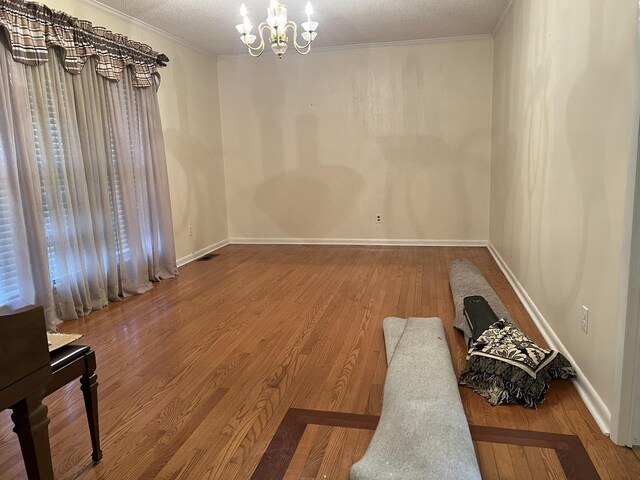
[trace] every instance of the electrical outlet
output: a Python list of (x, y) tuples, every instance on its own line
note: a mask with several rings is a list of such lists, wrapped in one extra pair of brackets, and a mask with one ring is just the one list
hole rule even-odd
[(193, 236), (193, 232), (192, 227), (191, 225), (188, 225), (188, 236)]
[(584, 333), (588, 333), (589, 323), (589, 308), (583, 305), (582, 308), (581, 323), (581, 327)]
[(375, 218), (376, 218), (376, 222), (377, 224), (381, 224), (382, 222), (382, 216), (381, 214), (377, 214)]

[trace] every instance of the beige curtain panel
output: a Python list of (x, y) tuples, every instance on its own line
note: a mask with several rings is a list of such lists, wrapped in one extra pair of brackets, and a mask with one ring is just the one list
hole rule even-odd
[(63, 50), (62, 63), (66, 71), (72, 74), (79, 74), (90, 58), (95, 57), (98, 62), (94, 65), (98, 74), (107, 79), (119, 80), (124, 69), (128, 67), (134, 72), (132, 82), (135, 87), (148, 87), (154, 85), (154, 77), (158, 78), (158, 67), (166, 66), (169, 59), (163, 54), (154, 51), (150, 46), (130, 40), (126, 36), (114, 33), (102, 27), (93, 26), (90, 22), (78, 19), (63, 12), (53, 10), (41, 4), (19, 0), (0, 0), (0, 26), (6, 29), (10, 49), (14, 60), (32, 66), (47, 63), (51, 57), (51, 47), (59, 47)]
[(171, 277), (177, 273), (164, 143), (156, 88), (136, 88), (136, 70), (127, 68), (121, 71), (119, 82), (104, 78), (99, 69), (100, 58), (87, 57), (87, 67), (77, 74), (69, 73), (65, 61), (65, 50), (50, 48), (47, 53), (49, 61), (37, 67), (15, 62), (8, 41), (0, 38), (0, 314), (31, 304), (45, 306), (48, 330), (55, 331), (58, 321), (76, 318), (127, 296), (144, 293), (152, 287), (152, 282)]
[(37, 304), (44, 306), (48, 329), (55, 330), (56, 318), (48, 267), (47, 248), (43, 225), (43, 209), (40, 188), (40, 182), (27, 87), (25, 67), (14, 62), (5, 45), (0, 43), (0, 272), (0, 313), (7, 313), (25, 306)]

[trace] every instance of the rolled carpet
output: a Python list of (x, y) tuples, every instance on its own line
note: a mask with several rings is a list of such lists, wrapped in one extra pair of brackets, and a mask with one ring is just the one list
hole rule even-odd
[(404, 319), (391, 317), (384, 320), (385, 342), (389, 366), (384, 388), (384, 398), (381, 417), (371, 442), (363, 458), (351, 467), (350, 480), (379, 480), (393, 478), (407, 480), (454, 480), (477, 480), (481, 478), (467, 421), (461, 401), (442, 322), (439, 318), (414, 318)]
[(468, 346), (472, 335), (472, 331), (464, 315), (464, 298), (472, 296), (481, 296), (485, 299), (498, 318), (504, 319), (508, 322), (517, 325), (512, 319), (508, 311), (505, 307), (496, 293), (479, 270), (470, 260), (463, 258), (452, 260), (449, 271), (449, 279), (452, 292), (456, 315), (454, 325), (455, 328), (461, 331), (464, 335)]

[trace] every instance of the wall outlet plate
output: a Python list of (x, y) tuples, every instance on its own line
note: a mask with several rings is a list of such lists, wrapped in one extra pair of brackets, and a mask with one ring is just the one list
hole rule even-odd
[(584, 333), (588, 333), (589, 325), (589, 308), (583, 305), (582, 308), (581, 323), (581, 327)]
[(382, 215), (380, 214), (376, 214), (375, 219), (377, 224), (381, 224), (382, 222)]

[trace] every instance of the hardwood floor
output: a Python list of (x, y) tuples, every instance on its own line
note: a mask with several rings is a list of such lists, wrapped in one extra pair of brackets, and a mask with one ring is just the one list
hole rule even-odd
[[(194, 262), (181, 269), (179, 278), (158, 283), (151, 292), (113, 305), (84, 319), (64, 323), (62, 331), (84, 333), (83, 343), (90, 344), (97, 354), (103, 462), (93, 467), (80, 385), (71, 384), (48, 398), (53, 464), (58, 479), (151, 479), (250, 478), (290, 408), (372, 415), (380, 414), (386, 366), (381, 324), (385, 316), (439, 316), (444, 320), (456, 370), (462, 369), (465, 355), (463, 338), (451, 326), (454, 314), (447, 274), (451, 259), (469, 257), (484, 273), (516, 320), (537, 343), (545, 343), (486, 248), (291, 246), (227, 246), (210, 262)], [(578, 435), (601, 478), (640, 478), (640, 462), (631, 449), (617, 447), (601, 433), (570, 382), (554, 382), (543, 405), (536, 411), (517, 406), (492, 407), (468, 389), (460, 390), (467, 415), (472, 425)], [(362, 455), (371, 437), (371, 430), (325, 425), (310, 425), (303, 431), (285, 478), (346, 478), (350, 465)], [(484, 478), (563, 478), (562, 468), (552, 449), (479, 441), (475, 443)], [(0, 414), (0, 478), (26, 478), (8, 412)]]
[[(595, 480), (600, 478), (585, 448), (578, 436), (573, 435), (474, 425), (470, 425), (470, 432), (476, 448), (483, 443), (504, 444), (530, 448), (526, 456), (529, 477), (537, 478), (563, 478), (579, 480)], [(306, 410), (291, 408), (287, 413), (252, 476), (252, 480), (269, 480), (273, 478), (294, 478), (305, 477), (304, 472), (309, 464), (316, 464), (315, 455), (299, 447), (308, 428), (313, 425), (319, 425), (323, 427), (339, 427), (334, 431), (351, 430), (375, 430), (380, 417), (372, 415)], [(344, 448), (339, 458), (344, 469), (332, 478), (347, 478), (350, 466), (361, 457), (368, 441), (361, 444), (362, 451), (353, 450), (349, 456)], [(536, 453), (541, 454), (547, 449), (547, 462), (536, 463)], [(303, 473), (292, 468), (297, 454), (300, 466), (304, 466)], [(316, 449), (319, 442), (310, 442)], [(556, 468), (551, 469), (553, 462)]]

